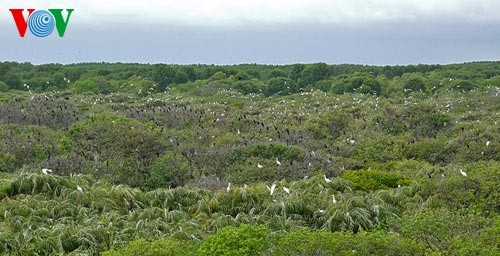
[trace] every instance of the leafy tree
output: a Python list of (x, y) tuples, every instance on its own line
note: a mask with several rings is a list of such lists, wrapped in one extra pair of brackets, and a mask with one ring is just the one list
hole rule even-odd
[[(161, 64), (157, 64), (153, 66), (153, 80), (157, 82), (159, 86), (159, 91), (163, 91), (176, 81), (176, 76), (177, 74), (175, 70), (170, 66), (165, 65)], [(186, 77), (187, 79), (187, 74)]]
[(410, 75), (402, 77), (405, 79), (403, 86), (405, 93), (417, 92), (422, 91), (422, 92), (426, 92), (426, 88), (424, 80), (422, 76), (418, 74), (412, 74)]
[(330, 75), (330, 71), (327, 64), (323, 63), (318, 63), (314, 64), (308, 65), (301, 71), (300, 80), (300, 85), (305, 86), (312, 84), (314, 84), (319, 81), (327, 79)]
[(147, 189), (154, 189), (164, 187), (175, 187), (184, 185), (188, 179), (192, 176), (193, 172), (191, 165), (184, 155), (178, 154), (174, 152), (166, 152), (165, 154), (156, 160), (152, 167), (152, 169), (148, 176), (145, 180), (143, 186)]
[(276, 77), (278, 78), (273, 78), (268, 81), (267, 86), (264, 92), (265, 96), (278, 95), (286, 95), (296, 93), (298, 90), (295, 82), (291, 79), (283, 77)]
[(9, 87), (5, 82), (1, 81), (0, 82), (0, 92), (7, 92), (9, 89)]

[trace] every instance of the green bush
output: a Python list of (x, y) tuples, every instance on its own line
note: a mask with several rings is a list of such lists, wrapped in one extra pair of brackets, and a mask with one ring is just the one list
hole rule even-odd
[(189, 251), (193, 250), (191, 243), (177, 240), (172, 238), (163, 238), (151, 242), (141, 239), (135, 240), (129, 243), (125, 246), (123, 248), (106, 251), (101, 254), (104, 256), (168, 256), (173, 256), (190, 255)]
[(352, 182), (355, 189), (363, 190), (367, 191), (374, 190), (391, 188), (395, 188), (399, 185), (404, 186), (410, 184), (410, 180), (406, 177), (401, 175), (389, 173), (377, 170), (351, 170), (343, 173), (342, 176), (343, 178)]
[(355, 235), (349, 232), (336, 232), (316, 231), (300, 230), (292, 232), (286, 232), (278, 236), (277, 240), (268, 251), (266, 255), (293, 256), (303, 256), (308, 255), (312, 256), (319, 255), (393, 255), (425, 255), (427, 252), (423, 245), (395, 234), (391, 234), (384, 231), (362, 232)]
[(207, 237), (200, 246), (198, 250), (198, 255), (228, 256), (261, 255), (270, 245), (269, 237), (270, 230), (263, 226), (255, 225), (254, 226), (244, 224), (238, 227), (229, 226), (220, 230), (215, 234)]

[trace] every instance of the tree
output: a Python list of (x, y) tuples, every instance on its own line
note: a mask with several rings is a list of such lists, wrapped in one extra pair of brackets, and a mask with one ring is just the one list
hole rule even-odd
[(418, 92), (423, 91), (421, 92), (426, 92), (426, 88), (424, 80), (421, 74), (406, 74), (402, 77), (405, 81), (403, 83), (404, 92), (407, 93)]
[(278, 95), (286, 95), (298, 92), (297, 88), (296, 83), (291, 79), (283, 77), (276, 77), (278, 78), (273, 78), (268, 81), (267, 86), (264, 92), (265, 96)]
[(327, 79), (330, 75), (330, 71), (327, 64), (323, 63), (318, 63), (314, 64), (308, 65), (302, 70), (300, 78), (300, 85), (303, 86), (311, 85), (321, 80)]
[(159, 86), (160, 91), (164, 91), (167, 88), (173, 83), (175, 82), (176, 78), (176, 71), (170, 66), (169, 66), (162, 64), (157, 64), (153, 66), (153, 80), (157, 82)]
[(184, 155), (169, 151), (156, 160), (152, 167), (152, 169), (147, 178), (144, 180), (143, 187), (149, 190), (153, 189), (160, 188), (183, 186), (193, 173), (191, 165)]

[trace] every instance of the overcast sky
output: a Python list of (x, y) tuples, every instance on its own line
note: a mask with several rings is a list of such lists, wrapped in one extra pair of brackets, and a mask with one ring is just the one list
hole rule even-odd
[[(226, 0), (142, 1), (90, 0), (17, 0), (3, 2), (0, 6), (0, 60), (25, 61), (36, 63), (58, 62), (63, 63), (98, 61), (116, 62), (177, 63), (181, 64), (196, 63), (218, 64), (255, 63), (280, 64), (302, 62), (351, 63), (383, 65), (387, 64), (450, 63), (483, 60), (500, 60), (500, 0), (281, 0), (254, 0), (250, 1)], [(55, 32), (47, 38), (36, 38), (28, 32), (26, 38), (20, 38), (9, 11), (10, 8), (75, 8), (64, 38), (59, 38)]]

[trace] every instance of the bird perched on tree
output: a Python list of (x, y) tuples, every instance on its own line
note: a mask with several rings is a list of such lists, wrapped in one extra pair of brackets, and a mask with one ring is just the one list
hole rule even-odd
[(286, 187), (283, 187), (283, 190), (288, 194), (290, 194), (290, 189)]
[(467, 173), (461, 169), (460, 170), (460, 174), (465, 177), (467, 176)]
[(324, 179), (326, 183), (329, 183), (333, 181), (325, 176), (327, 175), (324, 175)]
[(43, 168), (42, 171), (42, 173), (46, 175), (49, 174), (53, 172), (51, 169)]
[(271, 187), (270, 187), (266, 185), (266, 187), (269, 191), (271, 196), (272, 194), (273, 196), (274, 190), (275, 192), (276, 185), (274, 182)]
[(257, 167), (260, 169), (262, 169), (264, 166), (259, 163), (258, 162)]
[(231, 183), (229, 182), (227, 187), (226, 190), (228, 193), (230, 191), (231, 187)]
[(281, 166), (281, 162), (279, 160), (277, 156), (276, 158), (276, 162), (278, 166)]

